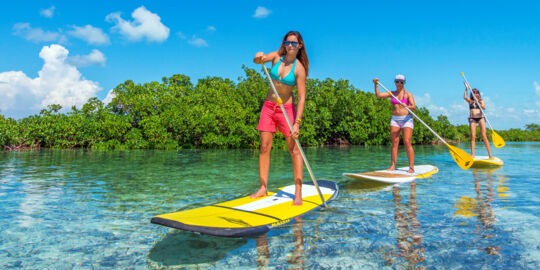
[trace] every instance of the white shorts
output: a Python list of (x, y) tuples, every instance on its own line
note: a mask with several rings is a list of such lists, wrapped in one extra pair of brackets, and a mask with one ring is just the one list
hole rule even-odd
[(409, 128), (413, 129), (414, 127), (414, 118), (409, 114), (407, 115), (402, 116), (398, 116), (392, 115), (392, 117), (390, 122), (390, 126), (393, 126), (401, 128)]

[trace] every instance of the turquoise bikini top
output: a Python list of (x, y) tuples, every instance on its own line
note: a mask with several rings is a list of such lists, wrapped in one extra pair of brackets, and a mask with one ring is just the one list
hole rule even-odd
[(294, 69), (295, 71), (296, 58), (295, 60), (291, 69), (291, 70), (288, 75), (281, 79), (279, 78), (278, 71), (280, 65), (284, 57), (282, 57), (272, 68), (270, 72), (270, 74), (271, 78), (280, 82), (287, 85), (293, 86), (296, 84), (295, 80)]

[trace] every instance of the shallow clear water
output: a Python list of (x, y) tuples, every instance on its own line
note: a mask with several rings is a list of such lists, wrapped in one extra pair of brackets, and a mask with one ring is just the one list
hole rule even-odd
[[(99, 269), (108, 268), (258, 268), (368, 268), (379, 269), (436, 268), (495, 269), (540, 268), (540, 175), (540, 143), (508, 143), (505, 148), (494, 149), (494, 155), (505, 161), (503, 168), (462, 171), (452, 160), (445, 146), (415, 146), (417, 164), (434, 164), (441, 171), (430, 178), (399, 186), (374, 186), (340, 177), (343, 172), (383, 169), (389, 166), (389, 147), (309, 148), (305, 150), (317, 178), (335, 181), (340, 184), (340, 196), (325, 209), (309, 213), (292, 223), (255, 238), (230, 239), (195, 234), (151, 224), (150, 219), (154, 215), (203, 206), (247, 195), (258, 189), (258, 151), (249, 150), (116, 151), (92, 151), (78, 150), (0, 153), (0, 268), (62, 269), (77, 268)], [(292, 166), (287, 152), (277, 149), (272, 151), (269, 187), (274, 189), (292, 183)], [(402, 147), (398, 166), (408, 165)], [(477, 155), (485, 155), (485, 150), (479, 147)], [(468, 151), (468, 145), (461, 143), (460, 148)]]

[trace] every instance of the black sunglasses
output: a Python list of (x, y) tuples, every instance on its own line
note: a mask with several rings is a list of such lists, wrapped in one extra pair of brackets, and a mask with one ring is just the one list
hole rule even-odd
[(405, 82), (406, 81), (399, 80), (395, 80), (395, 83), (404, 84)]
[(284, 40), (283, 45), (286, 46), (292, 45), (292, 47), (297, 47), (298, 43), (299, 42), (289, 41), (285, 41)]

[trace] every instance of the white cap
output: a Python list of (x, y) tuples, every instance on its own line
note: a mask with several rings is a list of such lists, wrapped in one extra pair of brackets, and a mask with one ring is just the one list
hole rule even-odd
[(395, 80), (397, 80), (406, 81), (405, 76), (401, 74), (397, 74), (399, 75), (396, 75)]

